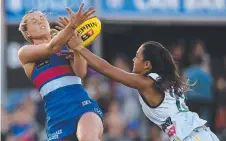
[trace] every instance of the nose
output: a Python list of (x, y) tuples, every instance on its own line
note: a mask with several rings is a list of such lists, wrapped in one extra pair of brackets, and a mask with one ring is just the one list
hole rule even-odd
[(40, 19), (39, 24), (42, 24), (44, 20), (44, 16), (40, 16)]
[(131, 60), (134, 62), (135, 61), (135, 57)]

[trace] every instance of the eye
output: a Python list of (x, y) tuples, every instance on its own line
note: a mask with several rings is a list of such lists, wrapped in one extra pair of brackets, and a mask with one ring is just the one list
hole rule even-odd
[(33, 20), (33, 23), (37, 23), (37, 20)]

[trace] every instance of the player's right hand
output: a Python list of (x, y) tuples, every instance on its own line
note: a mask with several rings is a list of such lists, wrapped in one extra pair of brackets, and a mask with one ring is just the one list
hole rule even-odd
[(70, 22), (73, 26), (75, 28), (82, 23), (88, 19), (93, 18), (91, 17), (95, 17), (95, 10), (91, 7), (90, 7), (84, 12), (82, 12), (83, 6), (84, 8), (84, 3), (82, 3), (77, 13), (76, 13), (70, 8), (66, 8), (66, 9), (68, 12), (70, 16)]

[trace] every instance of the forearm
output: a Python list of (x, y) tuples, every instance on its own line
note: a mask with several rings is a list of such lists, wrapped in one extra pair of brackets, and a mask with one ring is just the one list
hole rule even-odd
[(74, 52), (74, 61), (73, 66), (74, 64), (74, 70), (76, 74), (77, 75), (82, 78), (84, 78), (86, 76), (87, 72), (87, 63), (85, 59), (77, 52)]
[(59, 51), (64, 44), (66, 44), (73, 34), (75, 29), (75, 28), (72, 24), (68, 24), (65, 28), (58, 33), (50, 42), (48, 45), (48, 49), (56, 50)]
[[(143, 75), (131, 73), (129, 73), (123, 70), (113, 66), (103, 59), (95, 55), (86, 48), (85, 48), (81, 46), (77, 46), (76, 51), (78, 51), (86, 60), (90, 66), (98, 72), (112, 79), (129, 87), (140, 89), (145, 87), (143, 86), (146, 86), (146, 81), (145, 83), (141, 83), (141, 80), (143, 80)], [(150, 86), (149, 84), (148, 82), (148, 86)]]
[(90, 66), (99, 72), (103, 74), (108, 75), (107, 73), (108, 67), (109, 69), (111, 65), (108, 62), (92, 53), (87, 49), (85, 48), (81, 48), (83, 49), (79, 50), (79, 54), (83, 56)]

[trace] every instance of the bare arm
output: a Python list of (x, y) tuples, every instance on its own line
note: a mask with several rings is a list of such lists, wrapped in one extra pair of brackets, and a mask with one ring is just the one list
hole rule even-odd
[(82, 41), (79, 33), (78, 33), (73, 36), (72, 37), (71, 39), (75, 41), (78, 46), (73, 46), (71, 49), (76, 51), (84, 57), (90, 66), (100, 73), (116, 81), (133, 88), (140, 89), (140, 90), (147, 86), (147, 82), (145, 81), (144, 80), (144, 76), (139, 74), (131, 73), (129, 73), (123, 70), (113, 66), (106, 61), (99, 57), (95, 55), (87, 49), (85, 47), (81, 46)]
[(72, 66), (73, 70), (78, 77), (83, 78), (86, 76), (87, 72), (87, 63), (86, 61), (78, 52), (74, 51), (72, 52), (74, 57), (73, 56), (73, 60), (70, 60), (71, 68)]
[(75, 28), (70, 24), (68, 26), (52, 39), (49, 43), (45, 43), (37, 45), (27, 45), (23, 47), (19, 50), (18, 55), (22, 63), (25, 64), (33, 62), (37, 60), (43, 59), (51, 55), (60, 51), (63, 46), (70, 38), (73, 34)]
[[(78, 77), (83, 78), (86, 76), (87, 72), (87, 63), (85, 59), (76, 51), (74, 51), (70, 49), (72, 51), (74, 58), (73, 56), (73, 60), (70, 60), (70, 63), (75, 73)], [(74, 32), (74, 36), (72, 36), (73, 37), (69, 40), (68, 45), (68, 47), (71, 48), (78, 46), (79, 44), (78, 45), (75, 39), (75, 37), (77, 33), (77, 31)]]
[(140, 75), (141, 74), (129, 73), (123, 70), (113, 66), (106, 61), (99, 57), (95, 55), (87, 49), (85, 48), (83, 48), (79, 50), (79, 52), (87, 61), (90, 66), (100, 73), (114, 80), (130, 87), (138, 89), (142, 89), (145, 85), (143, 79), (144, 76)]
[[(70, 56), (73, 56), (71, 60), (70, 58), (70, 63), (72, 68), (76, 75), (80, 77), (80, 78), (84, 78), (86, 76), (87, 72), (87, 63), (85, 59), (76, 51), (71, 50), (67, 52), (67, 50), (65, 53)], [(58, 26), (55, 27), (59, 30), (63, 30), (69, 23), (69, 19), (66, 17), (59, 17), (59, 21), (56, 22)], [(79, 44), (78, 45), (75, 39), (76, 39), (76, 38), (72, 36), (72, 37), (67, 44), (69, 48), (72, 48), (78, 46)], [(91, 13), (89, 13), (89, 16), (91, 16), (86, 19), (88, 19), (96, 16), (95, 14)], [(74, 33), (75, 37), (77, 33), (77, 31), (76, 30)], [(64, 53), (64, 51), (61, 52)]]
[(22, 63), (25, 64), (36, 61), (37, 60), (43, 59), (51, 55), (60, 51), (64, 44), (66, 44), (73, 34), (74, 31), (77, 26), (83, 22), (88, 18), (89, 18), (91, 14), (95, 12), (90, 6), (85, 12), (82, 12), (82, 9), (84, 5), (83, 3), (80, 7), (78, 12), (76, 13), (75, 13), (69, 8), (67, 8), (68, 11), (70, 15), (70, 19), (69, 24), (54, 37), (49, 43), (45, 43), (37, 45), (28, 45), (23, 47), (19, 50), (18, 55)]

